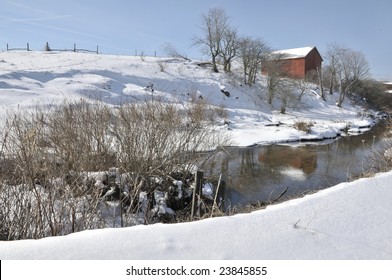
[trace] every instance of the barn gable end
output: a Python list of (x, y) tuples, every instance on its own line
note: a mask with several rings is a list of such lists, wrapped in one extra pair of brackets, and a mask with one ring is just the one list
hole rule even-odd
[[(279, 64), (279, 70), (280, 74), (293, 78), (303, 79), (311, 72), (321, 68), (323, 59), (322, 58), (316, 47), (303, 47), (305, 48), (300, 48), (284, 50), (277, 51), (272, 54), (280, 56), (278, 60), (271, 62), (274, 63)], [(264, 69), (262, 73), (266, 74), (269, 72)]]

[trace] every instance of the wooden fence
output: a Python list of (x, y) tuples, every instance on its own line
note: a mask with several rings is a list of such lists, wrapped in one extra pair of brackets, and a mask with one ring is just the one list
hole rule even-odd
[[(99, 48), (97, 45), (96, 50), (92, 50), (77, 48), (75, 43), (72, 49), (58, 49), (49, 47), (49, 45), (47, 42), (44, 48), (44, 51), (55, 51), (62, 52), (66, 51), (71, 52), (81, 52), (94, 53), (99, 54)], [(28, 42), (26, 45), (26, 48), (10, 48), (8, 43), (7, 42), (6, 49), (8, 51), (12, 51), (21, 50), (28, 51), (32, 51)]]
[[(99, 54), (99, 47), (97, 44), (96, 50), (91, 50), (87, 49), (77, 48), (76, 44), (74, 44), (73, 48), (67, 49), (68, 48), (63, 49), (59, 49), (50, 47), (48, 41), (43, 48), (40, 50), (51, 52), (49, 51), (64, 52), (75, 52), (94, 53)], [(27, 43), (25, 48), (21, 48), (15, 47), (17, 48), (11, 48), (7, 42), (6, 46), (6, 50), (9, 51), (34, 51), (31, 48), (29, 43)], [(135, 56), (140, 56), (143, 60), (146, 55), (147, 57), (147, 54), (143, 51), (139, 51), (135, 49)], [(154, 51), (153, 55), (151, 56), (157, 57), (157, 51)], [(186, 59), (186, 56), (182, 57)]]

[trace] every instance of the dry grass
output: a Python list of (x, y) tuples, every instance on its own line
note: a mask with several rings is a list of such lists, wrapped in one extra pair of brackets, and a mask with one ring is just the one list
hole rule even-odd
[(293, 127), (298, 130), (301, 131), (308, 133), (311, 131), (311, 126), (312, 128), (313, 124), (312, 122), (299, 121), (294, 123)]

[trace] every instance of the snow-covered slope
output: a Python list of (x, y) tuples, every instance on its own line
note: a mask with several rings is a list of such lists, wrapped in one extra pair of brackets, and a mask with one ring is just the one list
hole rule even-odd
[[(278, 112), (279, 106), (271, 107), (267, 104), (265, 94), (265, 79), (261, 77), (257, 85), (251, 87), (241, 84), (240, 72), (234, 74), (214, 73), (204, 64), (198, 66), (198, 62), (167, 58), (139, 57), (87, 54), (68, 52), (0, 52), (0, 118), (5, 116), (6, 112), (18, 108), (22, 110), (36, 105), (57, 104), (66, 100), (77, 100), (81, 98), (101, 100), (110, 104), (117, 105), (127, 102), (136, 102), (152, 95), (171, 102), (185, 103), (194, 98), (201, 98), (218, 110), (226, 112), (220, 121), (221, 129), (225, 129), (232, 136), (235, 145), (241, 146), (280, 141), (295, 141), (305, 136), (304, 132), (299, 131), (291, 126), (297, 121), (313, 121), (312, 137), (333, 136), (343, 126), (361, 121), (360, 113), (362, 109), (347, 102), (339, 109), (335, 104), (337, 96), (328, 96), (328, 102), (322, 101), (314, 90), (310, 90), (302, 99), (300, 111), (290, 110), (284, 116)], [(281, 122), (281, 127), (267, 126)], [(230, 94), (229, 98), (222, 91)]]
[[(109, 229), (86, 231), (65, 236), (44, 239), (0, 242), (0, 259), (392, 259), (392, 209), (391, 205), (392, 189), (390, 185), (392, 173), (386, 173), (375, 177), (342, 184), (307, 197), (290, 201), (253, 213), (205, 220), (197, 222), (171, 225), (163, 224), (117, 229)], [(315, 92), (310, 91), (303, 97), (302, 110), (290, 110), (284, 115), (278, 113), (265, 102), (265, 96), (260, 99), (257, 95), (265, 86), (263, 77), (254, 88), (243, 85), (231, 75), (215, 73), (195, 62), (172, 59), (165, 59), (163, 73), (158, 64), (159, 58), (146, 58), (143, 62), (140, 57), (110, 56), (72, 53), (14, 52), (0, 52), (0, 116), (3, 120), (9, 110), (27, 110), (35, 105), (58, 104), (65, 99), (76, 100), (83, 98), (99, 99), (113, 105), (140, 100), (152, 94), (170, 102), (186, 103), (191, 98), (202, 98), (212, 105), (227, 111), (229, 125), (220, 127), (228, 131), (237, 145), (248, 145), (280, 141), (292, 141), (306, 135), (292, 127), (296, 121), (313, 121), (312, 136), (331, 135), (349, 123), (363, 126), (369, 123), (361, 117), (362, 109), (346, 102), (341, 109), (335, 106), (336, 96), (327, 96), (328, 102), (323, 102)], [(230, 98), (220, 91), (230, 92)], [(281, 126), (267, 126), (279, 122)]]
[(0, 259), (392, 259), (392, 210), (391, 205), (392, 189), (390, 185), (392, 173), (385, 173), (369, 179), (363, 179), (350, 183), (345, 183), (309, 196), (268, 207), (267, 209), (247, 214), (205, 220), (197, 222), (178, 224), (158, 224), (147, 226), (137, 226), (129, 228), (86, 231), (65, 236), (33, 240), (0, 242)]

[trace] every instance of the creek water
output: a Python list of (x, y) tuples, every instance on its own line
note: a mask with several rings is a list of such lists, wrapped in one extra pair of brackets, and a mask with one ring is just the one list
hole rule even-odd
[(374, 158), (374, 152), (382, 149), (389, 143), (385, 133), (387, 128), (386, 122), (381, 122), (363, 134), (354, 136), (346, 136), (329, 142), (313, 143), (279, 144), (241, 148), (230, 147), (220, 151), (211, 159), (205, 167), (206, 173), (212, 175), (223, 174), (226, 182), (225, 198), (226, 206), (244, 205), (257, 202), (268, 202), (273, 201), (283, 193), (279, 200), (285, 200), (311, 192), (330, 187), (342, 182), (348, 181), (369, 171), (375, 163)]

